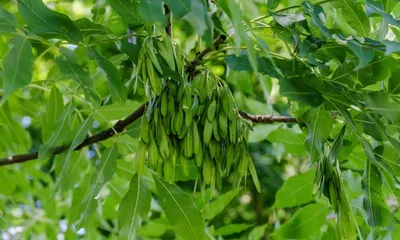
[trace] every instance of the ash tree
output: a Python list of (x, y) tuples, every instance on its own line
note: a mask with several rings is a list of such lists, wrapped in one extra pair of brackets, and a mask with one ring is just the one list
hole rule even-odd
[(400, 63), (400, 2), (392, 0), (270, 0), (266, 1), (252, 0), (129, 0), (86, 1), (0, 0), (0, 231), (2, 239), (335, 239), (398, 239), (400, 231), (398, 206), (400, 166)]

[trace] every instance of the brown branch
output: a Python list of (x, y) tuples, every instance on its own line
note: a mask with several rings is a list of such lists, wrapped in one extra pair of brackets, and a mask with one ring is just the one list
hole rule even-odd
[[(73, 150), (79, 150), (84, 147), (110, 138), (115, 135), (124, 131), (126, 127), (135, 121), (142, 116), (145, 112), (146, 107), (147, 103), (144, 104), (134, 111), (134, 112), (124, 119), (119, 121), (112, 127), (102, 131), (92, 136), (87, 138), (78, 146)], [(266, 123), (283, 122), (287, 123), (292, 122), (294, 123), (297, 122), (295, 118), (286, 117), (284, 116), (262, 115), (253, 115), (240, 111), (240, 115), (244, 118), (249, 120), (255, 123)], [(10, 165), (17, 163), (21, 163), (36, 159), (38, 158), (38, 152), (31, 153), (11, 156), (7, 158), (0, 159), (0, 166)], [(195, 72), (197, 66), (201, 60), (205, 55), (211, 51), (210, 47), (206, 49), (199, 53), (191, 63), (188, 69), (194, 69)], [(69, 144), (64, 146), (60, 146), (55, 148), (52, 155), (57, 155), (64, 152), (69, 149)], [(224, 42), (226, 38), (224, 35), (220, 35), (214, 42), (214, 47), (216, 47)]]
[(170, 10), (166, 4), (164, 4), (165, 15), (167, 16), (167, 27), (166, 25), (165, 30), (166, 34), (170, 36), (171, 38), (172, 36), (172, 15), (170, 11)]
[[(92, 136), (87, 138), (78, 146), (73, 150), (79, 150), (84, 147), (110, 138), (116, 134), (123, 132), (126, 127), (133, 122), (142, 116), (145, 112), (146, 104), (143, 104), (134, 112), (124, 119), (119, 121), (112, 127), (102, 131)], [(8, 165), (30, 161), (38, 158), (38, 152), (31, 153), (11, 156), (7, 158), (0, 159), (0, 166)], [(62, 153), (69, 149), (69, 146), (59, 146), (53, 151), (53, 155), (57, 155)]]
[(244, 118), (253, 122), (254, 123), (297, 123), (297, 121), (295, 118), (286, 116), (276, 116), (272, 114), (266, 115), (253, 115), (239, 110), (239, 114)]

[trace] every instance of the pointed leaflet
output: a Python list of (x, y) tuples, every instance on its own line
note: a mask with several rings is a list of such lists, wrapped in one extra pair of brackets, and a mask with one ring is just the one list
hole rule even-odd
[(113, 10), (115, 10), (122, 18), (131, 28), (135, 28), (145, 24), (145, 23), (142, 17), (138, 14), (139, 6), (139, 1), (137, 0), (108, 0), (108, 2)]
[(134, 240), (136, 235), (136, 230), (140, 227), (142, 218), (145, 218), (150, 208), (151, 198), (151, 193), (146, 181), (144, 177), (140, 174), (136, 174), (130, 181), (129, 189), (123, 198), (120, 204), (118, 212), (118, 224), (120, 231), (120, 235), (125, 239)]
[(325, 21), (326, 17), (325, 16), (324, 9), (319, 5), (314, 5), (307, 1), (304, 1), (302, 5), (306, 14), (307, 14), (311, 17), (311, 21), (315, 26), (319, 28), (323, 36), (327, 37), (325, 38), (330, 38), (331, 36), (328, 29), (327, 29), (325, 25)]
[(241, 189), (234, 189), (236, 190), (231, 190), (219, 196), (204, 209), (204, 213), (203, 214), (205, 219), (209, 221), (210, 221), (216, 216), (224, 210), (227, 206), (237, 195)]
[(164, 0), (164, 1), (168, 6), (173, 14), (174, 18), (178, 19), (184, 16), (190, 12), (191, 10), (191, 0), (178, 0), (180, 1), (174, 0)]
[(91, 77), (89, 72), (87, 71), (81, 66), (77, 64), (72, 62), (70, 59), (63, 56), (59, 56), (54, 59), (54, 60), (62, 74), (74, 80), (78, 83), (80, 84), (83, 89), (92, 88), (93, 86), (93, 80)]
[(253, 226), (254, 225), (249, 224), (245, 224), (241, 223), (243, 224), (231, 224), (227, 225), (215, 230), (215, 231), (214, 235), (221, 236), (226, 236), (241, 232)]
[[(381, 2), (377, 1), (369, 0), (365, 0), (366, 9), (366, 13), (368, 17), (376, 15), (383, 17), (386, 22), (395, 26), (400, 27), (400, 20), (396, 20), (391, 14), (386, 12), (384, 6)], [(392, 6), (392, 8), (386, 10), (392, 11), (392, 10), (394, 6)], [(394, 0), (393, 3), (395, 2)]]
[(281, 128), (276, 130), (269, 133), (266, 139), (272, 143), (276, 143), (283, 144), (285, 148), (285, 152), (300, 155), (305, 153), (304, 146), (305, 136), (306, 135), (297, 133), (290, 129), (287, 129)]
[(345, 34), (350, 35), (356, 36), (365, 37), (369, 36), (370, 30), (370, 23), (368, 18), (365, 13), (362, 5), (358, 2), (351, 0), (339, 0), (330, 2), (326, 5), (324, 5), (325, 9), (333, 9), (326, 14), (331, 14), (334, 19), (334, 27), (338, 28), (343, 30)]
[(127, 90), (124, 84), (123, 84), (121, 76), (119, 71), (115, 65), (109, 60), (96, 51), (94, 48), (90, 48), (89, 51), (89, 56), (94, 59), (95, 59), (99, 67), (104, 71), (107, 76), (108, 81), (112, 97), (114, 102), (117, 102), (118, 99), (124, 101), (126, 101), (127, 95)]
[(310, 170), (295, 176), (289, 178), (278, 191), (276, 195), (276, 199), (273, 207), (278, 208), (285, 208), (299, 206), (309, 202), (313, 199), (313, 186), (315, 174), (316, 173), (315, 169), (310, 169)]
[[(9, 104), (3, 104), (0, 108), (0, 127), (1, 125), (0, 132), (1, 134), (0, 141), (6, 148), (6, 152), (27, 152), (31, 148), (31, 144), (30, 137), (26, 130), (22, 127), (20, 123), (13, 119), (13, 116)], [(1, 135), (4, 134), (4, 136)]]
[(373, 92), (366, 94), (365, 94), (364, 98), (367, 109), (374, 111), (374, 112), (383, 116), (393, 123), (398, 123), (400, 120), (400, 105), (397, 103), (391, 100), (388, 94), (382, 91), (378, 92)]
[(87, 37), (93, 35), (111, 35), (112, 33), (111, 31), (102, 25), (98, 24), (92, 22), (86, 18), (81, 18), (79, 19), (74, 21), (77, 26), (80, 30), (83, 37)]
[(9, 96), (13, 92), (29, 84), (32, 78), (32, 73), (34, 60), (32, 52), (32, 48), (30, 43), (25, 37), (17, 36), (10, 40), (12, 47), (7, 54), (3, 59), (2, 63), (3, 67), (2, 77), (3, 81), (3, 85), (5, 97)]
[[(372, 233), (373, 239), (377, 239), (377, 235), (376, 228), (380, 226), (384, 226), (385, 221), (389, 221), (392, 222), (390, 218), (391, 214), (386, 207), (385, 201), (383, 197), (382, 188), (382, 177), (379, 169), (368, 160), (366, 163), (363, 178), (362, 185), (364, 192), (363, 204), (365, 209), (367, 213), (367, 219), (369, 224), (372, 228)], [(389, 219), (384, 219), (388, 217)]]
[(222, 1), (218, 1), (218, 5), (225, 13), (230, 19), (235, 30), (235, 46), (236, 54), (239, 54), (242, 41), (246, 44), (248, 55), (248, 59), (251, 67), (253, 71), (257, 71), (258, 67), (257, 57), (255, 52), (253, 39), (248, 36), (244, 27), (243, 23), (244, 19), (248, 25), (249, 21), (243, 16), (240, 6), (234, 1), (220, 0)]
[(140, 0), (139, 11), (141, 16), (146, 20), (150, 22), (157, 22), (164, 26), (166, 25), (167, 19), (163, 12), (163, 5), (161, 0)]
[(41, 0), (18, 0), (18, 8), (19, 12), (22, 16), (25, 22), (30, 28), (34, 32), (45, 37), (50, 38), (58, 38), (63, 39), (69, 41), (73, 41), (77, 42), (82, 41), (82, 37), (78, 27), (74, 23), (69, 17), (63, 14), (47, 8)]
[(69, 130), (70, 122), (70, 118), (72, 113), (75, 108), (75, 104), (74, 103), (72, 99), (64, 109), (63, 114), (56, 122), (56, 128), (50, 138), (45, 143), (40, 146), (39, 151), (39, 159), (42, 159), (50, 156), (56, 147), (62, 144), (66, 137), (70, 129)]
[(323, 102), (323, 98), (321, 93), (306, 83), (306, 78), (316, 78), (315, 75), (307, 75), (303, 77), (285, 78), (281, 78), (279, 82), (280, 88), (280, 92), (282, 95), (287, 97), (293, 101), (296, 101), (315, 107), (319, 105)]
[(67, 154), (64, 160), (63, 166), (55, 187), (56, 191), (58, 187), (59, 187), (63, 188), (64, 184), (67, 180), (65, 179), (70, 171), (70, 164), (71, 152), (83, 142), (87, 135), (93, 124), (93, 121), (91, 116), (90, 116), (84, 120), (76, 129), (73, 133), (74, 137), (70, 146)]
[(63, 113), (64, 107), (62, 96), (60, 92), (56, 86), (54, 85), (51, 90), (49, 97), (47, 101), (46, 109), (43, 121), (42, 134), (42, 141), (45, 142), (50, 138), (53, 133), (54, 129), (56, 128), (57, 120), (61, 117)]
[(162, 180), (157, 176), (153, 174), (156, 186), (160, 196), (161, 204), (166, 215), (168, 220), (178, 233), (184, 239), (202, 240), (205, 239), (205, 227), (202, 215), (200, 211), (195, 204), (192, 198), (178, 187), (178, 186), (170, 184)]
[(111, 178), (114, 174), (116, 169), (116, 160), (118, 156), (118, 152), (117, 145), (114, 143), (111, 148), (107, 149), (102, 155), (100, 161), (96, 167), (96, 171), (92, 179), (91, 187), (84, 200), (81, 205), (81, 216), (79, 221), (78, 221), (76, 229), (78, 229), (82, 227), (86, 219), (94, 210), (96, 206), (97, 197), (100, 192), (102, 188)]
[(202, 36), (202, 38), (206, 43), (208, 47), (213, 47), (212, 45), (212, 41), (213, 23), (210, 16), (208, 14), (207, 10), (207, 6), (203, 0), (191, 0), (191, 11), (183, 18), (185, 19), (191, 24), (196, 31), (199, 36)]
[(308, 131), (308, 135), (305, 142), (305, 145), (309, 153), (310, 158), (312, 162), (318, 162), (322, 158), (323, 154), (324, 145), (331, 131), (333, 125), (333, 121), (330, 115), (326, 111), (323, 106), (319, 106), (321, 107), (311, 109), (302, 115), (301, 120), (307, 125)]
[(3, 33), (7, 33), (14, 32), (16, 23), (16, 21), (14, 17), (11, 13), (7, 11), (1, 6), (0, 7), (0, 34)]
[(306, 206), (297, 211), (288, 222), (284, 223), (280, 228), (275, 231), (272, 235), (277, 237), (281, 237), (285, 239), (296, 239), (309, 238), (320, 233), (320, 227), (325, 224), (326, 217), (331, 210), (329, 205), (325, 203), (314, 203)]
[(261, 188), (260, 183), (258, 178), (256, 169), (253, 162), (251, 158), (249, 158), (248, 164), (248, 168), (253, 180), (253, 182), (256, 188), (259, 193), (261, 192)]

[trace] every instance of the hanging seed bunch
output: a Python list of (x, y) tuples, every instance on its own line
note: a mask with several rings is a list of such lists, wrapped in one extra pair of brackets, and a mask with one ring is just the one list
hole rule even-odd
[[(216, 185), (219, 190), (222, 186), (222, 178), (232, 175), (235, 186), (240, 187), (241, 180), (246, 178), (249, 169), (259, 191), (259, 185), (254, 165), (248, 151), (247, 142), (249, 131), (252, 127), (239, 114), (232, 95), (226, 83), (206, 69), (195, 77), (193, 81), (189, 81), (185, 72), (182, 59), (184, 59), (167, 36), (163, 42), (157, 41), (156, 48), (159, 54), (148, 54), (145, 65), (141, 65), (142, 78), (145, 82), (149, 82), (155, 95), (149, 103), (141, 125), (141, 135), (136, 156), (136, 162), (140, 170), (147, 161), (152, 168), (156, 169), (158, 174), (170, 182), (175, 182), (175, 167), (180, 167), (184, 175), (188, 176), (190, 172), (190, 165), (196, 165), (199, 170), (200, 182), (203, 190), (210, 184), (212, 191)], [(165, 72), (170, 71), (178, 72), (179, 77), (170, 76), (166, 79), (161, 80), (155, 72), (160, 70)], [(165, 62), (169, 69), (162, 68), (160, 62)], [(154, 48), (147, 47), (146, 51), (155, 51)]]

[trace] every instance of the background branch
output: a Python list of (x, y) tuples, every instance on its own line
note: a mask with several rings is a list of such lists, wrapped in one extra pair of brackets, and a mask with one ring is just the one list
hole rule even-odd
[[(130, 115), (122, 120), (119, 120), (114, 126), (100, 132), (92, 136), (87, 138), (78, 146), (73, 150), (79, 150), (85, 147), (98, 142), (103, 141), (112, 137), (115, 135), (124, 131), (126, 127), (141, 117), (145, 112), (146, 107), (148, 103), (144, 103)], [(238, 112), (242, 117), (251, 121), (255, 123), (271, 123), (278, 122), (291, 123), (289, 122), (295, 123), (297, 122), (295, 118), (288, 117), (284, 116), (262, 115), (254, 115), (241, 111)], [(31, 153), (23, 154), (11, 156), (7, 158), (0, 159), (0, 166), (2, 166), (25, 162), (37, 159), (38, 157), (38, 152), (33, 152)], [(207, 48), (198, 54), (187, 69), (187, 71), (191, 71), (196, 72), (196, 68), (199, 63), (204, 56), (213, 49)], [(69, 145), (63, 145), (55, 148), (52, 154), (55, 155), (61, 154), (69, 149)], [(224, 35), (219, 35), (214, 42), (214, 47), (216, 47), (224, 42), (226, 38)]]

